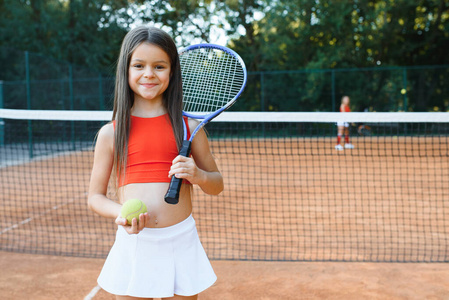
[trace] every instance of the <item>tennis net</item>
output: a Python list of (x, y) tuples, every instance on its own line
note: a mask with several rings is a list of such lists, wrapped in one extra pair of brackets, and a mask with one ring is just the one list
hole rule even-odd
[[(322, 261), (407, 262), (449, 262), (449, 114), (445, 113), (263, 113), (228, 112), (207, 126), (212, 151), (224, 177), (225, 191), (218, 196), (208, 196), (195, 188), (194, 213), (202, 242), (210, 258), (218, 260)], [(92, 162), (95, 136), (99, 128), (111, 118), (111, 112), (87, 111), (34, 111), (1, 109), (0, 116), (0, 250), (33, 253), (89, 257), (105, 257), (113, 243), (116, 229), (114, 222), (97, 216), (87, 209), (87, 192)], [(345, 147), (345, 137), (341, 138), (343, 150), (336, 150), (337, 130), (336, 122), (348, 122), (352, 149)]]

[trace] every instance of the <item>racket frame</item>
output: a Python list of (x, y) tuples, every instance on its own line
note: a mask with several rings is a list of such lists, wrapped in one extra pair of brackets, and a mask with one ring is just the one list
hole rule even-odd
[[(190, 156), (191, 144), (197, 132), (200, 130), (214, 118), (232, 106), (240, 96), (246, 86), (247, 80), (247, 72), (245, 64), (241, 57), (234, 51), (226, 47), (214, 44), (203, 43), (199, 44), (193, 45), (187, 47), (180, 52), (180, 56), (185, 52), (200, 48), (210, 48), (220, 50), (225, 52), (237, 59), (242, 67), (243, 75), (243, 80), (240, 89), (235, 96), (222, 107), (215, 111), (207, 114), (196, 112), (189, 112), (183, 111), (182, 114), (187, 117), (199, 120), (202, 120), (192, 132), (189, 140), (187, 140), (187, 133), (186, 122), (183, 121), (184, 134), (183, 143), (181, 148), (178, 154), (186, 157)], [(172, 204), (177, 204), (179, 200), (179, 194), (182, 183), (182, 178), (177, 178), (173, 175), (167, 192), (164, 198), (167, 203)]]

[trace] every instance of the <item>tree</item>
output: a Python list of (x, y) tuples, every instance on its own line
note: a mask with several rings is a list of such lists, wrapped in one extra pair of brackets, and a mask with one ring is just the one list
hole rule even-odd
[[(449, 58), (446, 54), (449, 44), (449, 0), (433, 0), (414, 2), (403, 0), (340, 1), (322, 0), (318, 1), (296, 0), (278, 0), (265, 2), (266, 7), (262, 20), (255, 21), (248, 16), (254, 14), (254, 9), (259, 9), (264, 5), (259, 1), (239, 1), (252, 3), (251, 9), (245, 12), (243, 3), (235, 15), (228, 13), (228, 21), (233, 24), (232, 28), (245, 27), (246, 34), (231, 42), (243, 53), (255, 50), (248, 46), (255, 45), (259, 46), (258, 55), (247, 56), (255, 60), (248, 64), (251, 70), (261, 70), (311, 68), (363, 67), (383, 65), (416, 65), (449, 63)], [(250, 24), (245, 20), (251, 20)], [(238, 1), (228, 1), (233, 3)]]
[[(445, 49), (449, 49), (449, 0), (433, 0), (413, 2), (402, 0), (333, 1), (329, 0), (312, 1), (302, 0), (277, 0), (265, 2), (264, 18), (246, 23), (249, 18), (241, 8), (238, 12), (238, 18), (229, 18), (236, 28), (241, 25), (245, 27), (247, 35), (241, 35), (230, 43), (244, 58), (251, 71), (358, 68), (390, 66), (410, 66), (448, 64), (449, 60)], [(360, 107), (379, 103), (379, 110), (392, 109), (390, 97), (400, 98), (402, 75), (379, 71), (378, 75), (372, 72), (356, 73), (346, 73), (337, 91), (339, 95), (350, 92), (359, 95), (354, 99), (361, 99)], [(291, 91), (303, 85), (291, 98), (299, 109), (309, 106), (318, 109), (327, 109), (323, 104), (330, 93), (330, 71), (327, 76), (315, 72), (306, 76), (278, 74), (269, 78), (270, 86), (277, 92)], [(430, 106), (445, 107), (444, 101), (448, 101), (441, 93), (444, 88), (442, 72), (421, 72), (418, 77), (412, 76), (408, 82), (408, 88), (417, 92), (409, 96), (414, 110), (426, 110)], [(280, 98), (272, 105), (273, 109), (285, 106), (284, 97), (266, 92), (261, 92), (269, 99)], [(254, 83), (263, 89), (262, 77)], [(255, 94), (254, 99), (263, 97)], [(436, 98), (434, 93), (440, 93)]]
[[(250, 72), (270, 71), (319, 70), (329, 70), (325, 72), (305, 72), (271, 75), (251, 74), (247, 91), (251, 91), (250, 102), (246, 102), (244, 109), (291, 109), (302, 107), (328, 110), (329, 95), (349, 92), (360, 95), (353, 100), (362, 98), (364, 88), (370, 91), (360, 105), (372, 104), (380, 99), (395, 97), (390, 95), (402, 89), (400, 75), (384, 73), (345, 73), (344, 78), (329, 71), (345, 68), (377, 68), (385, 66), (411, 66), (449, 64), (449, 0), (362, 0), (342, 1), (320, 0), (189, 0), (183, 1), (154, 0), (0, 0), (0, 47), (6, 47), (38, 53), (111, 74), (123, 37), (129, 29), (140, 24), (156, 25), (168, 31), (180, 47), (199, 42), (211, 42), (217, 30), (224, 30), (229, 38), (228, 44), (242, 56)], [(430, 106), (444, 107), (447, 100), (444, 84), (445, 71), (414, 73), (408, 80), (407, 89), (416, 91), (409, 96), (414, 110), (425, 110)], [(292, 102), (301, 93), (299, 104), (286, 101), (269, 102), (276, 91), (282, 91)], [(330, 90), (331, 82), (341, 84), (334, 90)], [(270, 80), (270, 88), (264, 89), (266, 81)]]
[(117, 56), (121, 40), (126, 33), (125, 29), (120, 27), (111, 16), (114, 14), (115, 9), (127, 1), (103, 1), (69, 0), (65, 1), (51, 0), (42, 0), (20, 1), (3, 1), (0, 16), (1, 28), (0, 33), (2, 37), (0, 41), (0, 46), (38, 53), (51, 57), (69, 61), (74, 64), (84, 65), (94, 69), (106, 71)]

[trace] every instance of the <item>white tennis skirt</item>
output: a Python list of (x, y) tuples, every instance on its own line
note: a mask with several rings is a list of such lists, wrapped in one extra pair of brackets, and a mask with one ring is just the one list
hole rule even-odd
[(337, 122), (336, 125), (339, 126), (349, 127), (349, 123), (347, 122)]
[(170, 297), (174, 295), (189, 296), (195, 295), (210, 287), (217, 279), (207, 256), (200, 242), (196, 227), (194, 218), (190, 215), (187, 219), (170, 227), (160, 228), (145, 228), (138, 234), (128, 234), (121, 225), (118, 228), (115, 242), (108, 256), (98, 279), (98, 283), (100, 287), (111, 294), (137, 297), (158, 298)]

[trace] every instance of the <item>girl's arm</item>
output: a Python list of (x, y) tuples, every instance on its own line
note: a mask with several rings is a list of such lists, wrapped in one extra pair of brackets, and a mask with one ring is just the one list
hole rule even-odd
[(111, 200), (106, 197), (108, 184), (113, 164), (113, 146), (114, 132), (112, 123), (104, 126), (99, 132), (95, 148), (94, 160), (89, 187), (88, 200), (89, 208), (101, 216), (108, 218), (115, 218), (120, 214), (121, 205)]
[[(222, 175), (220, 173), (210, 150), (209, 143), (205, 132), (202, 128), (194, 137), (191, 147), (191, 152), (194, 159), (181, 156), (177, 156), (174, 160), (169, 174), (170, 178), (174, 173), (176, 177), (185, 179), (194, 184), (198, 184), (205, 193), (212, 195), (217, 195), (222, 192), (224, 187)], [(191, 128), (191, 132), (195, 129), (199, 122), (189, 119), (189, 127)]]
[(112, 123), (103, 126), (98, 135), (97, 142), (95, 147), (94, 162), (90, 181), (88, 197), (88, 205), (91, 210), (104, 217), (115, 219), (116, 224), (124, 226), (125, 230), (129, 233), (137, 233), (142, 230), (149, 221), (149, 217), (148, 213), (140, 215), (139, 224), (135, 218), (131, 226), (126, 226), (127, 222), (126, 219), (120, 217), (121, 204), (118, 203), (106, 197), (110, 175), (113, 165), (113, 149), (114, 131)]

